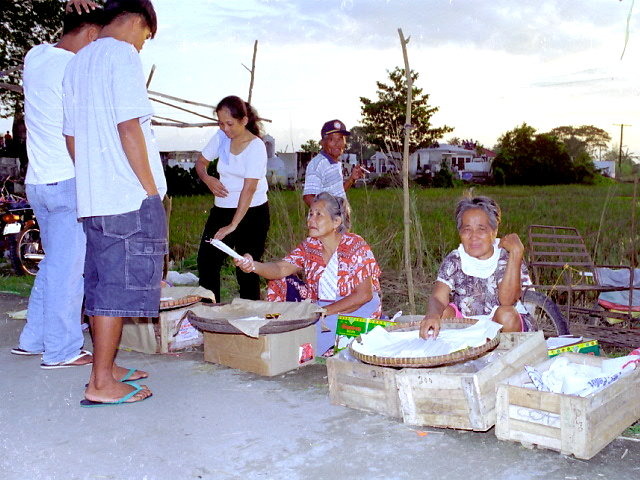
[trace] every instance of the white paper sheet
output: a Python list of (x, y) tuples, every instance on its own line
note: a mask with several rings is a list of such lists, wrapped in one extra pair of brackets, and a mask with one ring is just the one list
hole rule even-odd
[(485, 344), (488, 338), (493, 339), (498, 333), (502, 326), (490, 320), (484, 320), (466, 328), (441, 330), (439, 336), (435, 339), (426, 340), (419, 337), (419, 330), (404, 332), (389, 332), (380, 326), (376, 327), (366, 334), (361, 335), (361, 342), (353, 342), (352, 348), (360, 354), (391, 358), (415, 358), (445, 355), (467, 348), (477, 347)]

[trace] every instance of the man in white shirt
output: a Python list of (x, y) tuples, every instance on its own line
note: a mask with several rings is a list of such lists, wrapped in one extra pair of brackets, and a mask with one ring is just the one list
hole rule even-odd
[(59, 43), (36, 45), (25, 56), (23, 80), (25, 99), (25, 120), (27, 127), (27, 151), (29, 160), (25, 184), (28, 199), (39, 222), (41, 237), (46, 255), (41, 262), (29, 300), (27, 322), (21, 334), (19, 345), (10, 352), (17, 355), (42, 355), (41, 368), (50, 369), (86, 365), (92, 362), (92, 354), (82, 349), (84, 338), (81, 327), (81, 312), (83, 297), (83, 275), (86, 240), (82, 225), (77, 221), (75, 170), (62, 134), (63, 115), (62, 82), (67, 64), (79, 50), (97, 38), (101, 28), (100, 12), (95, 11), (80, 15), (76, 12), (68, 12), (64, 18), (63, 33)]
[(78, 213), (83, 222), (87, 239), (87, 251), (85, 263), (85, 313), (91, 317), (94, 343), (94, 359), (91, 376), (81, 405), (88, 407), (139, 402), (151, 396), (150, 389), (132, 382), (117, 381), (114, 377), (115, 356), (122, 330), (122, 317), (154, 317), (158, 315), (163, 259), (168, 250), (166, 218), (161, 198), (166, 194), (166, 182), (156, 143), (151, 130), (152, 109), (148, 96), (139, 52), (146, 40), (155, 36), (158, 21), (150, 0), (109, 0), (104, 6), (105, 24), (97, 40), (80, 52), (68, 65), (63, 83), (64, 101), (64, 133), (69, 151), (75, 160), (77, 183)]
[(346, 147), (346, 137), (350, 135), (344, 123), (337, 119), (325, 122), (321, 130), (321, 138), (320, 143), (322, 150), (307, 165), (305, 176), (305, 183), (303, 193), (303, 200), (309, 207), (315, 196), (323, 191), (332, 195), (346, 199), (346, 192), (356, 181), (364, 176), (365, 170), (359, 165), (355, 165), (346, 181), (343, 178), (341, 157)]

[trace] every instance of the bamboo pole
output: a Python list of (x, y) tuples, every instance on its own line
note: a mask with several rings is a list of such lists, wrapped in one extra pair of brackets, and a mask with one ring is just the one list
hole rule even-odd
[(250, 73), (250, 83), (247, 103), (251, 104), (252, 98), (252, 92), (254, 84), (255, 72), (256, 58), (257, 54), (258, 40), (255, 40), (254, 45), (252, 61), (252, 65), (251, 69), (243, 65)]
[(3, 82), (0, 82), (0, 89), (2, 88), (6, 89), (20, 93), (24, 92), (23, 91), (22, 87), (19, 85), (11, 84)]
[(151, 69), (147, 80), (146, 85), (147, 90), (148, 90), (154, 74), (155, 72), (156, 66), (157, 65), (153, 64)]
[(166, 105), (185, 112), (210, 120), (217, 122), (217, 119), (212, 117), (207, 116), (184, 108), (155, 98), (150, 97), (149, 100), (154, 101), (161, 104)]
[(401, 28), (398, 28), (405, 66), (405, 73), (407, 88), (406, 115), (404, 130), (403, 169), (403, 201), (404, 235), (404, 260), (407, 279), (407, 286), (410, 310), (411, 315), (415, 314), (415, 297), (412, 268), (410, 245), (411, 223), (410, 207), (409, 184), (409, 146), (411, 129), (412, 93), (412, 80), (407, 51), (406, 47), (410, 38), (405, 39)]
[(175, 101), (191, 105), (214, 109), (215, 111), (216, 106), (198, 102), (192, 101), (169, 95), (154, 91), (148, 90), (148, 94)]

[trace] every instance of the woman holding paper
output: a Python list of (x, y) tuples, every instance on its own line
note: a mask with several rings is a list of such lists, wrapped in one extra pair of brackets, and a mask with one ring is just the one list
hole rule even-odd
[[(300, 298), (310, 298), (326, 309), (327, 317), (317, 323), (318, 353), (323, 354), (334, 345), (337, 314), (342, 313), (360, 317), (379, 318), (381, 313), (380, 288), (379, 278), (381, 271), (368, 244), (359, 236), (348, 231), (350, 227), (350, 210), (347, 200), (324, 192), (315, 196), (311, 203), (307, 221), (309, 236), (281, 261), (265, 263), (255, 261), (251, 254), (244, 254), (245, 259), (233, 261), (245, 272), (252, 272), (270, 280), (267, 300), (272, 301), (292, 301), (298, 292)], [(291, 276), (303, 272), (307, 282), (301, 289), (299, 280), (295, 281)]]
[(522, 285), (531, 285), (529, 274), (523, 260), (524, 248), (517, 234), (511, 233), (498, 240), (497, 235), (501, 217), (501, 210), (494, 200), (484, 196), (466, 197), (458, 202), (455, 214), (461, 245), (446, 256), (439, 270), (437, 279), (429, 301), (428, 311), (421, 324), (420, 334), (424, 339), (431, 335), (438, 336), (442, 318), (485, 316), (502, 325), (502, 332), (514, 332), (530, 330), (530, 317), (520, 300)]
[[(267, 194), (268, 187), (266, 177), (267, 158), (266, 147), (260, 137), (260, 127), (256, 111), (239, 97), (231, 96), (223, 98), (216, 108), (220, 128), (206, 146), (196, 163), (196, 172), (215, 197), (215, 201), (204, 229), (198, 254), (200, 285), (214, 292), (216, 301), (220, 301), (220, 269), (228, 256), (207, 242), (211, 239), (223, 240), (229, 247), (248, 253), (258, 259), (262, 258), (270, 222)], [(260, 298), (259, 279), (254, 275), (246, 274), (237, 268), (236, 273), (241, 298), (256, 300)], [(219, 180), (207, 172), (208, 163), (218, 158), (217, 169)]]

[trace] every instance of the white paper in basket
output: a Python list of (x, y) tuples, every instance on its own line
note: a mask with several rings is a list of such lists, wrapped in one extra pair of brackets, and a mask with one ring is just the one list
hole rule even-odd
[(366, 334), (361, 335), (362, 342), (352, 342), (352, 348), (359, 353), (365, 355), (372, 355), (390, 358), (415, 358), (445, 355), (467, 348), (477, 347), (485, 344), (488, 338), (493, 339), (503, 326), (490, 320), (482, 320), (469, 327), (460, 329), (451, 329), (441, 330), (437, 338), (427, 340), (420, 338), (418, 330), (406, 332), (388, 332), (381, 326), (376, 327)]

